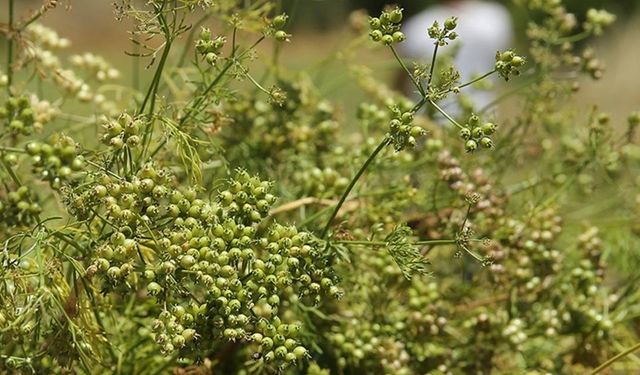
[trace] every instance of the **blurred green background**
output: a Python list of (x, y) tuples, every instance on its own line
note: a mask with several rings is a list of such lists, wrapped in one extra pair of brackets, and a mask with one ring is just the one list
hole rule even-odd
[[(323, 30), (339, 26), (352, 10), (365, 9), (371, 14), (378, 14), (386, 5), (397, 4), (403, 8), (407, 17), (436, 4), (443, 3), (443, 0), (401, 0), (397, 1), (387, 0), (283, 0), (284, 8), (294, 17), (296, 27), (305, 28), (313, 28), (317, 30)], [(604, 8), (624, 18), (634, 13), (640, 6), (640, 0), (564, 0), (567, 9), (579, 16), (584, 14), (590, 8)], [(519, 12), (518, 0), (496, 0), (496, 2), (503, 4), (511, 10), (516, 22), (516, 27), (522, 28), (525, 24), (527, 15)]]
[[(385, 4), (397, 4), (405, 9), (406, 17), (440, 1), (432, 0), (283, 0), (283, 9), (291, 15), (291, 42), (286, 44), (281, 50), (281, 62), (295, 72), (315, 65), (317, 69), (310, 75), (321, 92), (349, 114), (365, 98), (344, 65), (326, 58), (348, 47), (349, 43), (359, 35), (349, 28), (349, 16), (353, 10), (365, 9), (371, 14), (378, 14)], [(630, 112), (640, 109), (640, 70), (637, 65), (640, 60), (640, 0), (565, 0), (568, 9), (576, 14), (579, 21), (590, 7), (603, 8), (617, 15), (619, 21), (600, 38), (593, 42), (599, 57), (606, 66), (604, 78), (599, 81), (585, 81), (574, 100), (585, 106), (597, 105), (600, 109), (611, 114), (613, 120), (623, 121)], [(125, 20), (119, 21), (114, 18), (113, 0), (61, 0), (58, 7), (47, 14), (40, 22), (53, 28), (62, 36), (71, 40), (72, 44), (68, 51), (63, 51), (63, 56), (88, 51), (102, 55), (121, 71), (124, 86), (131, 83), (134, 59), (123, 52), (133, 50), (128, 31), (132, 25)], [(356, 62), (366, 65), (375, 71), (378, 78), (392, 84), (397, 65), (388, 51), (374, 48), (370, 42), (355, 58)], [(516, 38), (513, 45), (523, 50), (523, 33), (529, 17), (536, 15), (525, 14), (518, 5), (519, 0), (501, 0), (512, 12)], [(16, 19), (22, 17), (42, 5), (42, 0), (15, 0)], [(7, 0), (0, 0), (0, 22), (7, 22)], [(272, 46), (264, 43), (258, 58), (270, 59)], [(0, 43), (0, 69), (5, 70), (4, 62), (6, 54), (5, 43)], [(141, 72), (140, 79), (142, 86), (151, 78), (152, 70)], [(216, 31), (216, 25), (212, 23), (207, 25)], [(143, 68), (148, 60), (140, 64)]]

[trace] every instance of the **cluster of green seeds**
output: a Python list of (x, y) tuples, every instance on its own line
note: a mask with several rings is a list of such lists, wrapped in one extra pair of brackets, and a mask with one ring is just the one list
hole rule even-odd
[(481, 124), (478, 115), (472, 114), (469, 118), (467, 124), (459, 131), (459, 135), (465, 142), (465, 151), (470, 153), (475, 151), (480, 147), (490, 149), (493, 147), (493, 142), (490, 136), (495, 133), (497, 127), (494, 123), (488, 122)]
[(226, 43), (226, 38), (222, 36), (218, 36), (212, 39), (212, 34), (210, 28), (203, 27), (200, 32), (199, 38), (196, 42), (196, 50), (200, 55), (204, 57), (208, 64), (214, 65), (218, 59), (220, 50)]
[(85, 164), (85, 158), (80, 154), (75, 142), (72, 138), (62, 135), (53, 139), (49, 142), (43, 142), (35, 141), (27, 143), (25, 147), (26, 152), (31, 156), (33, 167), (33, 171), (44, 180), (49, 181), (50, 185), (55, 189), (60, 189), (63, 183), (76, 180), (82, 175)]
[(383, 11), (379, 17), (373, 17), (369, 18), (370, 31), (369, 35), (372, 40), (376, 42), (380, 42), (386, 45), (403, 42), (407, 37), (400, 31), (401, 27), (401, 22), (403, 18), (402, 8), (395, 8), (387, 11)]
[(31, 107), (29, 99), (25, 96), (19, 97), (10, 97), (5, 103), (3, 107), (0, 107), (0, 120), (4, 120), (6, 130), (15, 135), (28, 135), (33, 134), (35, 118), (33, 109)]

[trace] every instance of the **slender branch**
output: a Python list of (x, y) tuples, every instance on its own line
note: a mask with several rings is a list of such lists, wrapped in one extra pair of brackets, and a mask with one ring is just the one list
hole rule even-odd
[(432, 59), (429, 74), (427, 84), (427, 88), (429, 89), (431, 85), (435, 68), (436, 59), (439, 46), (438, 42), (436, 42), (435, 45), (432, 57)]
[[(379, 241), (357, 240), (343, 240), (339, 241), (336, 241), (336, 243), (350, 245), (375, 246), (386, 246), (388, 242), (384, 241)], [(455, 244), (457, 240), (445, 239), (439, 240), (423, 240), (414, 242), (411, 244), (418, 246), (426, 246), (431, 245), (433, 246), (438, 245)]]
[(183, 116), (179, 122), (180, 125), (184, 124), (191, 116), (194, 112), (205, 99), (207, 95), (220, 81), (226, 72), (230, 69), (234, 62), (231, 59), (222, 69), (213, 81), (208, 85), (200, 96), (196, 100), (193, 105), (188, 108)]
[(27, 151), (23, 149), (19, 148), (10, 147), (4, 146), (0, 146), (0, 151), (8, 152), (21, 153), (27, 153)]
[(413, 75), (408, 69), (405, 64), (400, 57), (397, 52), (393, 45), (389, 45), (389, 47), (393, 54), (396, 59), (401, 66), (407, 74), (414, 85), (422, 96), (424, 97), (425, 93), (424, 90), (420, 84)]
[(165, 40), (165, 43), (162, 56), (157, 68), (154, 74), (154, 76), (139, 110), (137, 114), (142, 114), (144, 111), (148, 101), (150, 99), (157, 89), (158, 82), (160, 79), (162, 70), (164, 67), (164, 62), (168, 55), (171, 45), (171, 40), (170, 33), (166, 24), (166, 20), (162, 14), (166, 1), (166, 0), (159, 7), (155, 7), (155, 12), (160, 22), (163, 32)]
[(245, 68), (240, 65), (238, 65), (241, 69), (245, 75), (255, 86), (257, 88), (261, 91), (267, 94), (267, 95), (271, 95), (270, 91), (264, 88), (260, 83), (255, 80)]
[(635, 351), (640, 349), (640, 342), (639, 342), (606, 361), (593, 370), (591, 373), (593, 375), (597, 374), (601, 372), (610, 366), (615, 362), (624, 357), (634, 352)]
[(439, 245), (454, 244), (458, 241), (455, 240), (447, 239), (442, 239), (438, 240), (425, 240), (414, 242), (414, 245), (419, 245), (417, 246), (426, 245)]
[(148, 89), (145, 97), (137, 114), (143, 113), (148, 102), (151, 98), (151, 108), (150, 112), (152, 112), (155, 104), (155, 96), (157, 92), (163, 69), (171, 47), (171, 36), (166, 26), (166, 21), (162, 15), (162, 8), (158, 9), (159, 18), (163, 27), (165, 39), (165, 44), (162, 55), (155, 72), (151, 83)]
[(372, 246), (386, 246), (387, 242), (383, 241), (379, 241), (359, 240), (341, 240), (339, 241), (335, 241), (336, 243), (348, 245), (353, 245)]
[(303, 206), (311, 204), (318, 204), (328, 206), (338, 203), (336, 201), (327, 199), (323, 199), (314, 197), (304, 197), (284, 204), (275, 208), (270, 211), (270, 216), (276, 215), (280, 213), (290, 211)]
[(209, 14), (205, 14), (204, 16), (199, 19), (196, 23), (191, 26), (191, 29), (187, 37), (183, 50), (176, 66), (181, 67), (183, 66), (187, 55), (190, 48), (192, 46), (195, 34), (199, 26), (200, 26), (209, 18)]
[[(190, 117), (194, 112), (194, 109), (197, 109), (202, 102), (206, 98), (208, 93), (217, 85), (227, 71), (236, 62), (236, 58), (232, 56), (233, 58), (228, 61), (228, 62), (222, 69), (216, 78), (208, 85), (200, 96), (196, 100), (187, 110), (179, 122), (180, 125), (184, 124)], [(259, 43), (265, 39), (265, 36), (261, 36), (254, 44), (238, 56), (237, 59), (241, 58), (247, 53), (257, 46)], [(235, 48), (233, 52), (235, 55)]]
[(330, 217), (329, 217), (320, 237), (324, 239), (326, 236), (333, 220), (337, 215), (340, 209), (344, 203), (347, 197), (359, 179), (365, 171), (370, 164), (376, 157), (386, 146), (390, 144), (392, 138), (386, 137), (382, 142), (381, 142), (364, 163), (353, 178), (349, 184), (344, 192)]
[[(184, 114), (179, 121), (178, 125), (181, 126), (189, 119), (196, 109), (201, 103), (205, 98), (208, 93), (217, 85), (224, 75), (228, 69), (232, 66), (233, 62), (231, 59), (223, 68), (219, 73), (217, 77), (211, 82), (203, 92), (199, 98), (195, 101), (193, 105), (189, 106), (186, 110)], [(162, 148), (166, 144), (167, 140), (163, 139), (149, 155), (150, 158), (154, 157)]]
[(461, 129), (464, 127), (461, 125), (447, 113), (441, 108), (434, 102), (435, 101), (430, 100), (429, 101), (434, 107), (439, 112), (452, 123), (456, 126)]
[(162, 76), (162, 72), (164, 68), (171, 46), (171, 42), (167, 40), (167, 45), (166, 45), (160, 60), (157, 71), (157, 78), (154, 78), (155, 83), (153, 87), (153, 91), (151, 95), (151, 103), (149, 109), (149, 116), (152, 116), (155, 106), (156, 98), (158, 90)]
[[(494, 69), (494, 70), (488, 72), (472, 80), (460, 85), (459, 85), (454, 88), (460, 89), (473, 84), (484, 79), (489, 76), (497, 72), (498, 71)], [(453, 88), (448, 88), (450, 89), (444, 90), (442, 91), (435, 95), (441, 95), (449, 93), (453, 91)]]

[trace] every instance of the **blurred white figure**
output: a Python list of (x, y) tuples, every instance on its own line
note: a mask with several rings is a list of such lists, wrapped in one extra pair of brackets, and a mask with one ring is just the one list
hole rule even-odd
[[(430, 64), (434, 46), (433, 40), (428, 37), (427, 30), (436, 20), (441, 26), (447, 18), (453, 16), (458, 17), (456, 31), (459, 37), (450, 43), (451, 46), (458, 44), (454, 63), (461, 74), (460, 83), (466, 82), (493, 69), (495, 62), (495, 51), (509, 49), (513, 34), (511, 18), (507, 9), (500, 4), (488, 1), (470, 0), (451, 0), (429, 8), (407, 20), (403, 26), (403, 31), (407, 37), (406, 41), (399, 45), (404, 56), (425, 63)], [(471, 100), (476, 109), (482, 108), (495, 98), (494, 92), (467, 87), (462, 90)], [(457, 112), (456, 108), (451, 108), (451, 103), (443, 103), (453, 114)]]

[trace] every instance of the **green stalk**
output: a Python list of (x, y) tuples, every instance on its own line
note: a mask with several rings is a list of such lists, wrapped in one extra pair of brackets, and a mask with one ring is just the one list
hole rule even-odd
[(370, 164), (383, 149), (391, 143), (391, 138), (386, 137), (377, 147), (367, 159), (352, 179), (339, 201), (330, 217), (329, 218), (321, 234), (321, 238), (326, 238), (326, 236), (333, 220), (337, 215), (337, 214), (344, 203), (347, 197), (359, 179), (365, 171)]
[(168, 56), (171, 45), (171, 43), (167, 40), (166, 44), (163, 51), (161, 58), (154, 74), (154, 76), (139, 110), (138, 115), (143, 113), (148, 102), (151, 98), (152, 102), (151, 107), (153, 108), (155, 100), (151, 97), (155, 97), (161, 76), (161, 73), (164, 67), (164, 64)]
[(27, 151), (23, 149), (19, 148), (10, 147), (6, 146), (0, 146), (0, 152), (6, 152), (23, 153), (27, 153)]
[(438, 42), (436, 42), (435, 45), (432, 57), (432, 59), (429, 74), (427, 83), (427, 87), (428, 89), (431, 85), (434, 71), (435, 71), (435, 66), (437, 54), (439, 46)]
[[(484, 79), (489, 76), (497, 72), (498, 71), (494, 69), (494, 70), (488, 72), (472, 80), (462, 84), (455, 88), (460, 89), (473, 84)], [(449, 93), (453, 91), (452, 87), (449, 89), (438, 93), (438, 95), (441, 95)]]
[[(336, 243), (348, 245), (376, 246), (386, 246), (388, 242), (382, 241), (355, 240), (343, 240), (341, 241), (336, 241)], [(445, 239), (439, 240), (425, 240), (413, 242), (413, 245), (420, 246), (429, 246), (429, 245), (433, 246), (440, 245), (455, 244), (457, 240)]]
[(197, 109), (202, 102), (206, 97), (209, 92), (217, 85), (224, 75), (231, 67), (236, 61), (236, 60), (241, 58), (247, 53), (257, 46), (257, 45), (266, 38), (262, 35), (254, 44), (238, 56), (237, 58), (232, 56), (228, 63), (224, 66), (216, 78), (207, 86), (203, 92), (189, 108), (185, 111), (185, 115), (179, 120), (179, 125), (183, 125), (191, 116), (195, 109)]
[(610, 366), (615, 362), (639, 349), (640, 349), (640, 342), (639, 342), (613, 357), (603, 363), (593, 370), (591, 373), (593, 375), (597, 374), (601, 372)]
[(183, 67), (187, 55), (189, 51), (193, 44), (193, 39), (194, 41), (196, 31), (210, 16), (206, 14), (198, 20), (192, 27), (186, 39), (185, 44), (180, 57), (176, 66), (179, 67)]
[(159, 8), (155, 10), (161, 23), (162, 28), (164, 33), (165, 40), (165, 44), (162, 56), (154, 74), (154, 76), (139, 110), (137, 114), (142, 114), (147, 104), (153, 93), (157, 90), (157, 86), (161, 77), (161, 73), (168, 55), (171, 45), (171, 36), (166, 25), (166, 21), (162, 13), (166, 2), (165, 0)]
[(439, 112), (453, 124), (458, 127), (458, 128), (463, 129), (463, 126), (461, 125), (447, 113), (434, 102), (434, 101), (431, 100), (429, 101), (434, 107)]
[(424, 98), (425, 94), (424, 90), (420, 84), (415, 78), (411, 72), (408, 69), (398, 54), (396, 50), (393, 46), (394, 45), (389, 45), (389, 47), (393, 54), (396, 59), (403, 69), (407, 74), (412, 82), (419, 92)]

